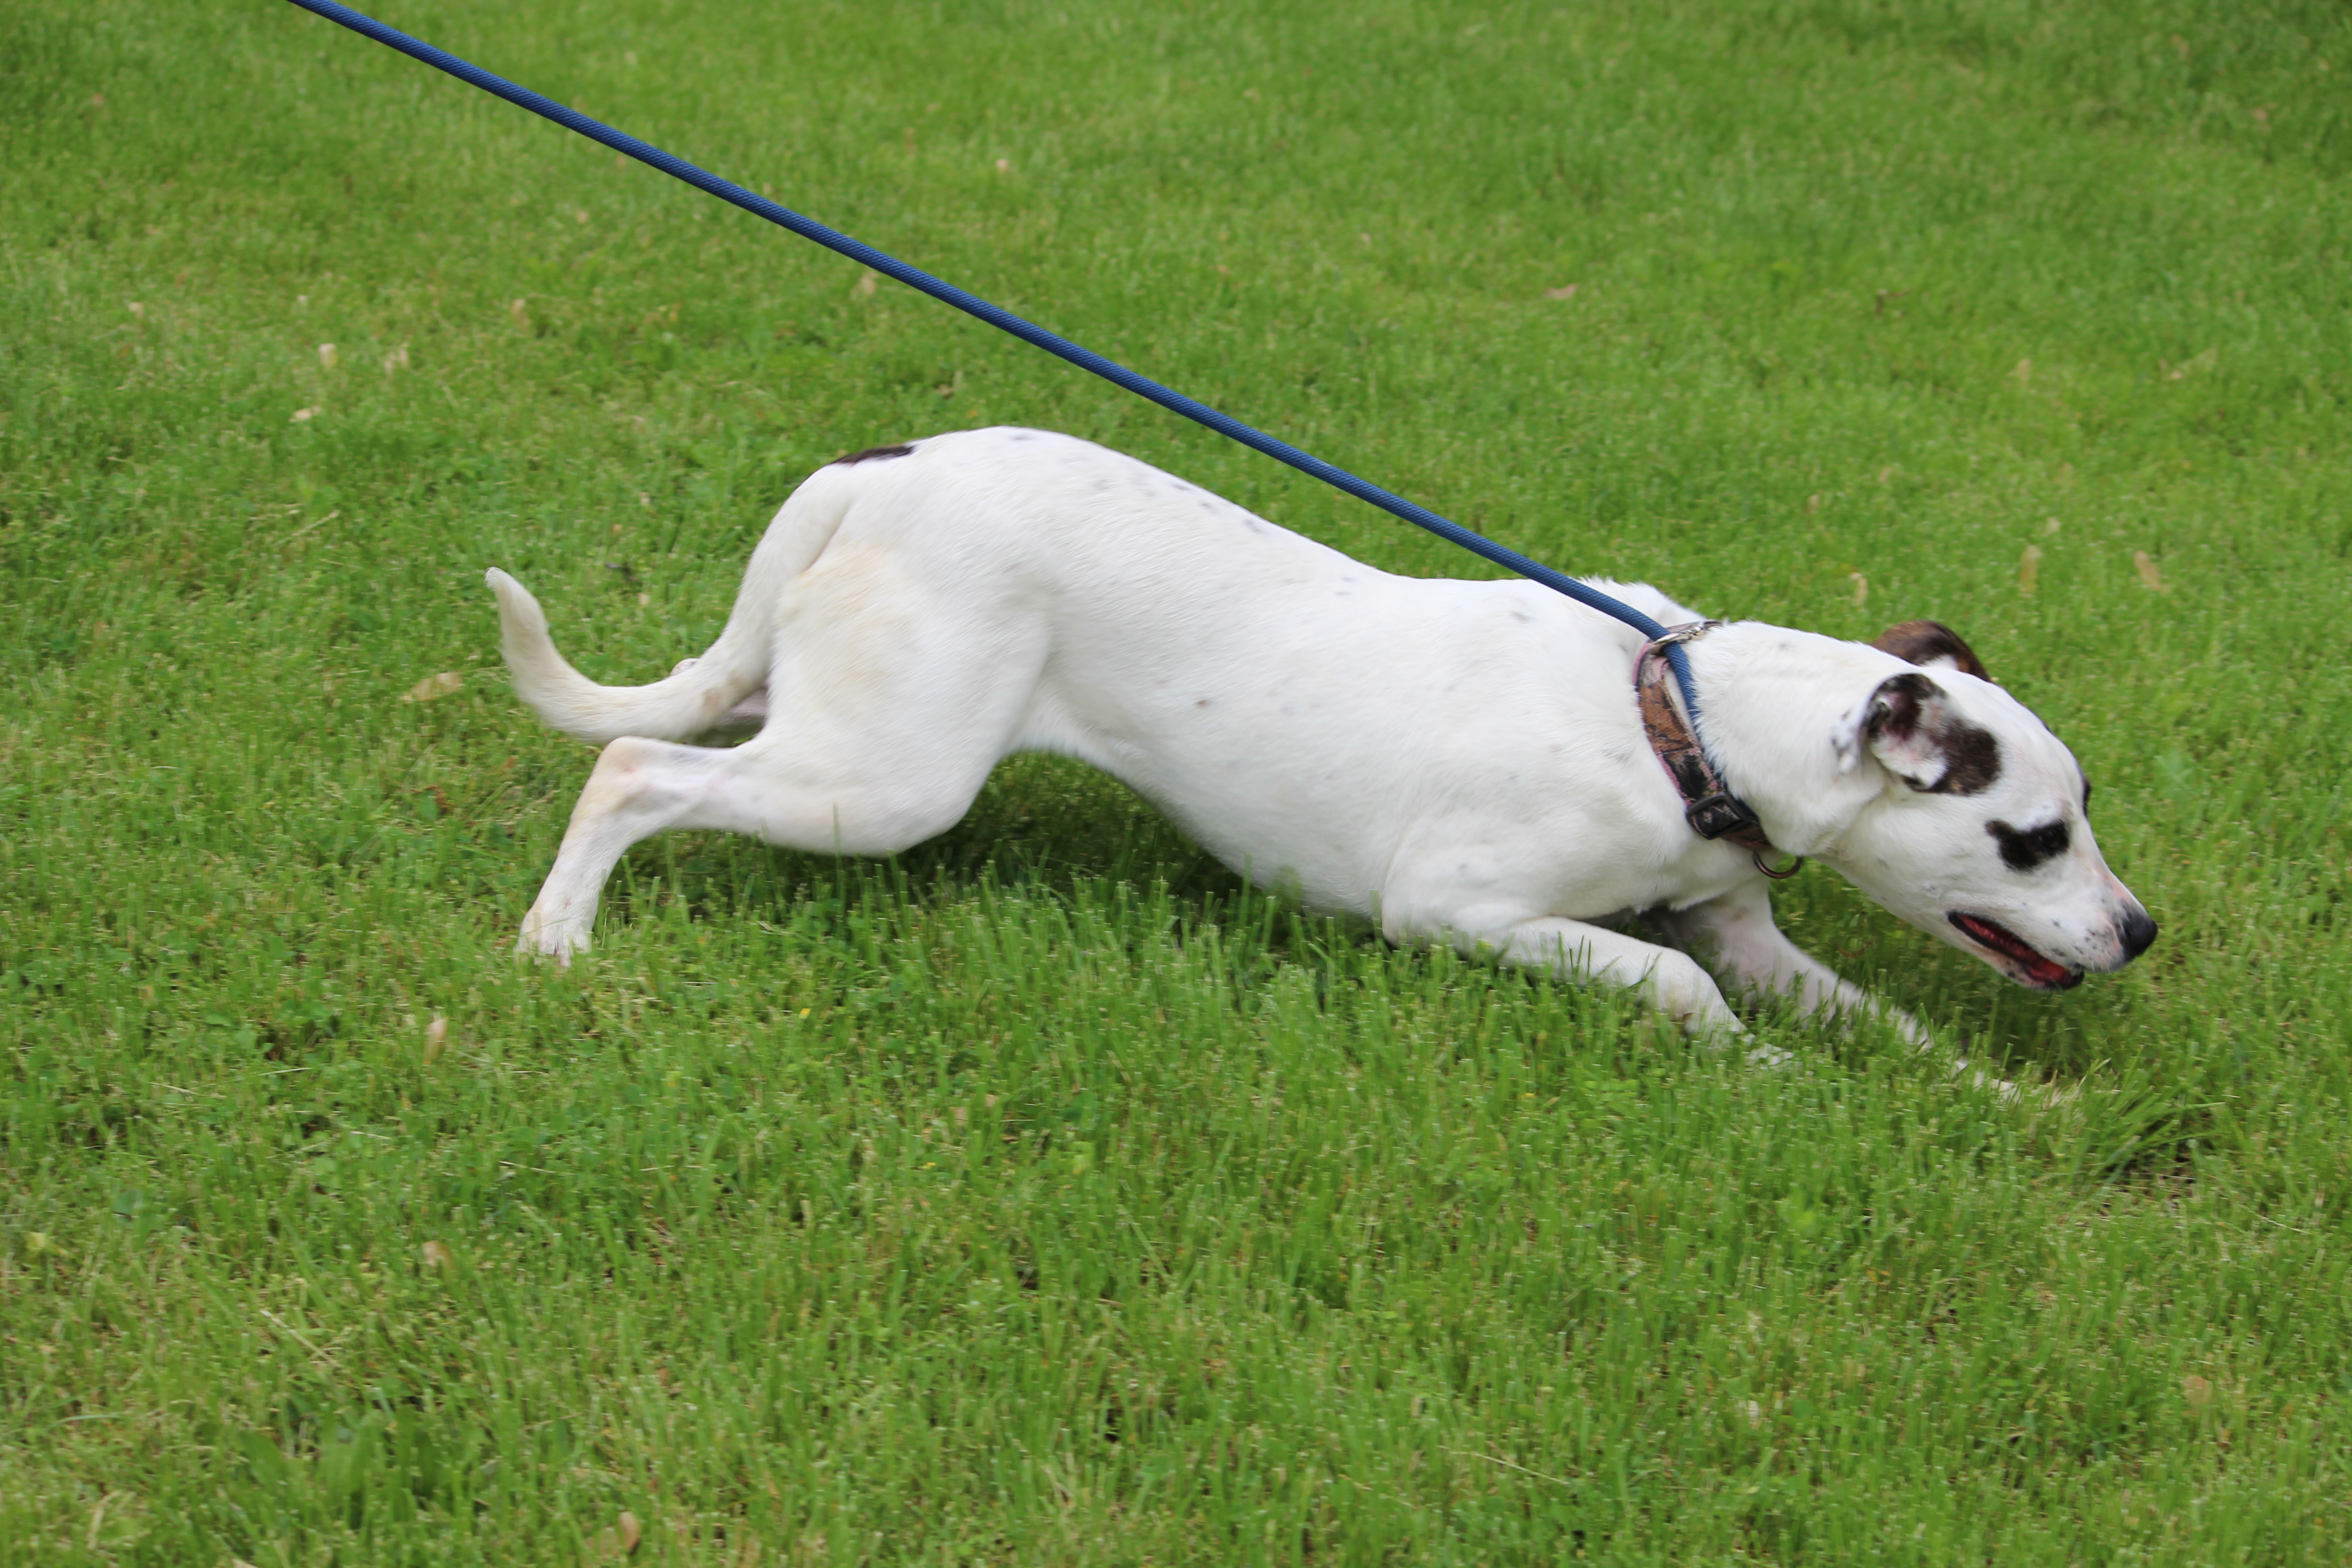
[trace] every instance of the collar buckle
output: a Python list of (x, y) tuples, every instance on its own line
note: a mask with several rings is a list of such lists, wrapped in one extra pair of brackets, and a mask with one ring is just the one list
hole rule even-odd
[(1713, 840), (1748, 829), (1756, 829), (1760, 826), (1751, 809), (1737, 797), (1723, 790), (1685, 803), (1685, 817), (1692, 829), (1704, 838)]

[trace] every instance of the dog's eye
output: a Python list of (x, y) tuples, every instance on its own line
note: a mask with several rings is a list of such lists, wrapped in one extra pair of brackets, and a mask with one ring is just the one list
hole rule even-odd
[(2084, 818), (2087, 823), (2090, 812), (2090, 803), (2093, 787), (2091, 782), (2086, 778), (2084, 783), (2083, 795), (2081, 808)]
[(2023, 872), (2066, 852), (2072, 837), (2066, 823), (2061, 819), (2036, 828), (2019, 830), (1998, 819), (1987, 824), (1987, 832), (1997, 840), (2002, 861), (2011, 870)]

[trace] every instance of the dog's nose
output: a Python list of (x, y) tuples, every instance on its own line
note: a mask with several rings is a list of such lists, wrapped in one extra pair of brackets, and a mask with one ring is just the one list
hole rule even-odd
[(2144, 909), (2135, 906), (2125, 919), (2121, 930), (2120, 938), (2126, 962), (2136, 959), (2152, 944), (2158, 932), (2158, 926)]

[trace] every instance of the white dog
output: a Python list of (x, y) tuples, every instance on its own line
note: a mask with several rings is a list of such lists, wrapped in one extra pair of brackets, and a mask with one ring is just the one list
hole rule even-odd
[[(1377, 571), (1133, 459), (1062, 435), (996, 427), (847, 456), (810, 477), (783, 505), (754, 554), (729, 624), (709, 652), (644, 688), (595, 686), (557, 654), (538, 603), (504, 572), (489, 571), (517, 691), (551, 726), (604, 747), (521, 934), (522, 948), (562, 958), (587, 946), (602, 884), (628, 847), (667, 828), (729, 829), (803, 851), (891, 855), (951, 827), (1006, 754), (1044, 750), (1079, 757), (1126, 782), (1232, 868), (1321, 909), (1370, 916), (1394, 942), (1442, 942), (1642, 991), (1694, 1030), (1738, 1030), (1716, 981), (1692, 956), (1601, 924), (1638, 911), (1743, 990), (1788, 994), (1807, 1011), (1875, 1005), (1775, 929), (1760, 853), (1695, 832), (1635, 700), (1640, 634), (1529, 581), (1415, 580)], [(1779, 851), (1827, 862), (1894, 912), (2032, 987), (2056, 990), (2126, 963), (2154, 940), (2156, 924), (2103, 862), (2084, 815), (2088, 787), (2072, 754), (1943, 627), (1916, 622), (1871, 647), (1759, 623), (1736, 623), (1685, 642), (1699, 689), (1704, 752)], [(1669, 626), (1700, 619), (1648, 586), (1595, 584)], [(732, 749), (678, 742), (763, 716), (759, 733)]]

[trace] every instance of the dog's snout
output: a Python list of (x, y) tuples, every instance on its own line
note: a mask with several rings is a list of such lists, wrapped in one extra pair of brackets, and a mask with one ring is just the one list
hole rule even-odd
[(2158, 926), (2144, 909), (2135, 905), (2123, 921), (2120, 931), (2120, 940), (2126, 963), (2135, 960), (2153, 943), (2158, 932)]

